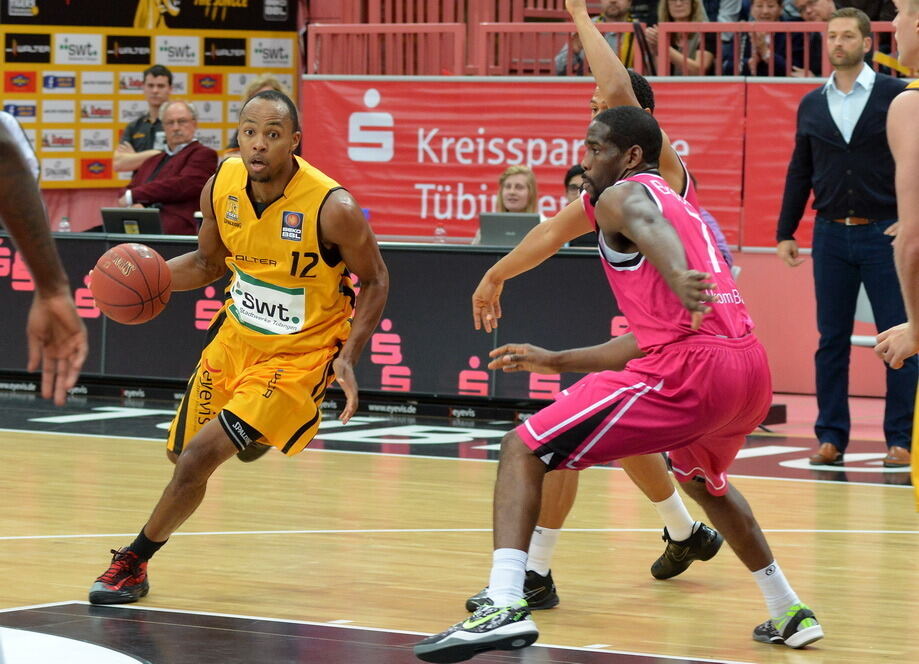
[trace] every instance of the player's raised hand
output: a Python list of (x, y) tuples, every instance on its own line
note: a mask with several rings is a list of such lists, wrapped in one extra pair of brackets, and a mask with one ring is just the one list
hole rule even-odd
[(919, 341), (911, 323), (907, 322), (893, 327), (880, 333), (877, 337), (877, 344), (874, 348), (875, 353), (893, 369), (901, 369), (905, 360), (919, 353)]
[(565, 7), (569, 14), (573, 16), (579, 12), (587, 12), (586, 0), (565, 0)]
[(503, 290), (503, 281), (497, 281), (491, 278), (486, 274), (480, 282), (472, 296), (472, 305), (474, 328), (479, 331), (483, 326), (486, 332), (490, 332), (498, 327), (498, 320), (502, 315), (500, 300), (500, 296)]
[(78, 315), (69, 292), (47, 295), (36, 292), (29, 314), (26, 331), (28, 346), (28, 371), (35, 371), (41, 367), (42, 377), (42, 397), (53, 398), (56, 405), (64, 405), (69, 388), (75, 384), (87, 355), (88, 345), (85, 325)]
[(346, 403), (338, 418), (343, 423), (347, 423), (356, 412), (358, 405), (358, 388), (356, 378), (353, 367), (351, 363), (339, 357), (333, 361), (333, 371), (335, 375), (335, 379), (345, 394), (346, 399)]
[(715, 296), (710, 292), (717, 287), (714, 282), (710, 281), (712, 275), (694, 270), (681, 270), (671, 285), (674, 291), (680, 299), (683, 305), (692, 315), (692, 329), (698, 329), (701, 324), (703, 316), (711, 311), (711, 307), (705, 304), (716, 300)]
[(555, 365), (556, 352), (547, 350), (543, 348), (529, 344), (506, 344), (493, 350), (488, 355), (494, 359), (488, 363), (488, 369), (499, 370), (510, 372), (525, 371), (543, 374), (556, 374), (558, 370)]

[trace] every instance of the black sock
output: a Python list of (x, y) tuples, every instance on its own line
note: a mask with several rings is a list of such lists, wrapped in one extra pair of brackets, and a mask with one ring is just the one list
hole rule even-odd
[(141, 560), (146, 561), (150, 559), (168, 540), (161, 542), (155, 542), (146, 537), (143, 528), (128, 549), (134, 552)]

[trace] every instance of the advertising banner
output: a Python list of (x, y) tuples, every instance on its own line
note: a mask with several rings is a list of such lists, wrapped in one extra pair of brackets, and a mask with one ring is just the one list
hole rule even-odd
[[(243, 31), (226, 29), (188, 30), (136, 29), (132, 27), (65, 27), (43, 24), (48, 21), (67, 18), (64, 12), (47, 11), (55, 3), (34, 0), (42, 25), (14, 27), (3, 36), (3, 87), (0, 105), (36, 136), (33, 146), (42, 165), (42, 188), (120, 187), (126, 184), (131, 174), (112, 170), (112, 155), (126, 125), (149, 110), (143, 91), (144, 70), (155, 64), (167, 66), (173, 75), (172, 96), (192, 101), (198, 110), (198, 136), (201, 142), (219, 152), (227, 147), (228, 139), (236, 129), (238, 104), (245, 86), (261, 74), (273, 74), (293, 92), (298, 59), (296, 33)], [(23, 4), (13, 0), (2, 0), (7, 13)], [(113, 3), (113, 16), (126, 3)], [(83, 12), (88, 16), (106, 16), (106, 12)], [(79, 6), (83, 0), (70, 0), (69, 8)], [(183, 2), (182, 9), (204, 3)], [(233, 6), (245, 4), (245, 0), (234, 0)]]
[(296, 29), (296, 0), (4, 0), (0, 23), (7, 24), (118, 27), (158, 30), (178, 29), (292, 31)]
[[(494, 210), (498, 177), (508, 166), (522, 164), (531, 167), (537, 176), (540, 213), (551, 217), (564, 205), (563, 174), (581, 159), (593, 83), (586, 80), (480, 78), (402, 79), (347, 79), (305, 77), (302, 89), (303, 126), (309, 128), (304, 140), (304, 157), (354, 192), (377, 234), (431, 236), (435, 226), (443, 226), (450, 237), (471, 237), (477, 232), (479, 212)], [(744, 121), (744, 84), (740, 81), (692, 83), (659, 79), (654, 81), (657, 104), (655, 115), (698, 181), (701, 203), (716, 216), (730, 244), (739, 243)]]
[[(778, 216), (781, 208), (786, 172), (794, 147), (797, 109), (801, 98), (824, 81), (818, 80), (784, 79), (780, 81), (761, 82), (754, 79), (747, 82), (747, 122), (744, 165), (743, 228), (741, 243), (743, 247), (774, 247)], [(795, 237), (800, 247), (810, 247), (815, 213), (810, 206), (812, 196)]]

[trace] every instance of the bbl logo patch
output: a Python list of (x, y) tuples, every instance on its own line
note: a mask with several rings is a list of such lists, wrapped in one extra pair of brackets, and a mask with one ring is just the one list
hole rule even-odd
[(301, 241), (302, 235), (303, 213), (288, 211), (282, 211), (282, 217), (281, 238), (294, 241)]
[(239, 205), (238, 198), (234, 196), (227, 196), (227, 209), (225, 215), (225, 222), (235, 226), (240, 226), (238, 219)]

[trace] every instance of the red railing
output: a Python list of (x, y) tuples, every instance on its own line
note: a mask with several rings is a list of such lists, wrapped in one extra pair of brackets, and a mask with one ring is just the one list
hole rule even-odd
[(462, 23), (412, 24), (310, 24), (307, 33), (307, 60), (305, 74), (391, 75), (432, 75), (459, 74), (464, 73), (466, 25)]
[[(555, 57), (565, 43), (569, 44), (568, 57), (566, 61), (566, 72), (572, 73), (572, 52), (571, 45), (576, 34), (572, 23), (482, 23), (477, 26), (477, 39), (474, 47), (468, 50), (473, 72), (482, 75), (556, 75)], [(632, 33), (633, 25), (625, 23), (601, 23), (596, 25), (602, 33)], [(633, 67), (639, 72), (644, 72), (636, 41), (633, 47), (635, 55)]]
[[(478, 21), (444, 23), (310, 24), (307, 31), (307, 74), (417, 75), (466, 74), (483, 75), (556, 75), (555, 56), (566, 42), (571, 44), (575, 33), (574, 24), (558, 22), (507, 22)], [(829, 72), (824, 35), (826, 24), (819, 22), (793, 22), (737, 23), (662, 23), (658, 25), (658, 45), (654, 72), (645, 67), (638, 38), (633, 41), (633, 68), (642, 73), (663, 76), (688, 74), (686, 46), (692, 35), (700, 34), (700, 47), (705, 44), (705, 34), (714, 34), (714, 65), (706, 75), (740, 75), (743, 66), (741, 44), (751, 34), (767, 34), (775, 44), (777, 35), (786, 35), (781, 51), (774, 50), (766, 63), (769, 75), (790, 75), (792, 66), (800, 63), (792, 60), (793, 48), (800, 42), (802, 55), (801, 68), (820, 76)], [(875, 39), (882, 38), (895, 53), (893, 29), (889, 22), (872, 22)], [(481, 9), (486, 14), (506, 12), (510, 3), (489, 3), (489, 9), (473, 0), (467, 0), (467, 10)], [(596, 26), (602, 32), (628, 33), (634, 31), (631, 24), (601, 23)], [(671, 62), (668, 49), (672, 35), (684, 56)], [(813, 38), (820, 42), (820, 62), (815, 62), (807, 43)], [(784, 57), (784, 70), (776, 67), (776, 55)], [(445, 7), (445, 0), (431, 0), (431, 6)], [(571, 47), (565, 73), (572, 73)], [(543, 2), (548, 5), (555, 0), (525, 0), (532, 3)], [(730, 55), (731, 66), (724, 68), (725, 55)], [(726, 42), (721, 35), (734, 37)]]

